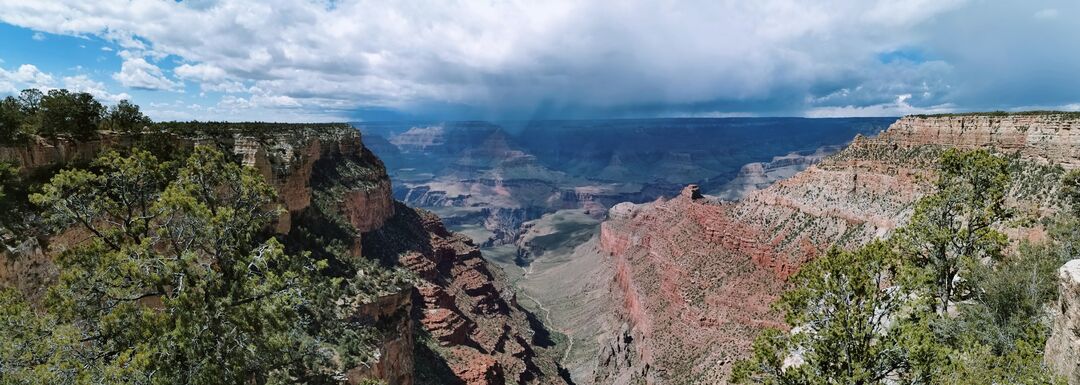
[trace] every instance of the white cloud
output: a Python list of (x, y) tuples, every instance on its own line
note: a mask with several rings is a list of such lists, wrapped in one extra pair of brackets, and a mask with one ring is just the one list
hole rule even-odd
[(43, 33), (39, 32), (35, 32), (32, 36), (32, 39), (36, 41), (43, 41), (47, 38), (46, 37)]
[(91, 94), (100, 101), (107, 104), (112, 104), (124, 99), (131, 99), (130, 95), (126, 93), (115, 94), (110, 92), (104, 84), (91, 78), (84, 74), (62, 77), (58, 83), (53, 74), (45, 73), (32, 64), (24, 64), (13, 70), (0, 69), (0, 94), (15, 94), (26, 88), (36, 88), (45, 91), (56, 88), (65, 88), (74, 92), (85, 92)]
[(925, 114), (946, 113), (955, 111), (955, 107), (947, 104), (927, 107), (915, 107), (908, 103), (912, 99), (912, 94), (897, 95), (892, 102), (869, 105), (855, 105), (820, 107), (810, 109), (805, 114), (806, 117), (814, 117), (818, 118), (827, 117), (886, 117), (901, 116), (913, 114)]
[(131, 96), (126, 93), (113, 94), (109, 92), (103, 83), (91, 79), (85, 75), (77, 75), (63, 78), (63, 87), (74, 92), (84, 92), (92, 94), (95, 98), (107, 104), (114, 104), (125, 99), (131, 100)]
[(143, 109), (148, 116), (155, 120), (161, 121), (170, 120), (189, 120), (195, 118), (202, 120), (263, 121), (290, 122), (339, 122), (348, 120), (347, 116), (339, 114), (290, 108), (269, 108), (260, 106), (246, 99), (230, 95), (224, 95), (218, 104), (208, 105), (177, 101), (170, 103), (149, 103), (142, 105)]
[(42, 72), (35, 66), (31, 64), (24, 64), (13, 70), (7, 70), (0, 67), (0, 93), (13, 93), (26, 88), (47, 88), (53, 83), (54, 79), (50, 74)]
[(232, 93), (243, 92), (247, 90), (243, 83), (239, 81), (234, 77), (229, 75), (226, 71), (218, 67), (208, 64), (184, 64), (177, 67), (173, 70), (174, 74), (180, 79), (198, 82), (203, 91), (216, 91)]
[(174, 73), (179, 77), (183, 79), (187, 79), (199, 81), (207, 81), (218, 82), (226, 79), (228, 76), (226, 72), (220, 68), (207, 64), (198, 64), (194, 65), (186, 64), (174, 68)]
[(153, 90), (180, 90), (181, 84), (171, 80), (163, 74), (162, 70), (142, 57), (125, 50), (120, 52), (120, 56), (124, 58), (120, 72), (113, 74), (113, 78), (126, 87), (138, 89)]

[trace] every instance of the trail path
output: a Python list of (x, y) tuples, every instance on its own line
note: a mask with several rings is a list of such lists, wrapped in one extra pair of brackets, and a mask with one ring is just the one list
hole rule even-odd
[[(568, 341), (567, 346), (559, 362), (561, 366), (566, 362), (574, 344), (574, 339), (572, 335), (565, 330), (560, 329), (556, 329), (551, 321), (551, 311), (540, 301), (528, 294), (524, 288), (521, 288), (520, 292), (528, 299), (537, 304), (538, 308), (544, 313), (544, 323), (546, 327), (557, 331), (567, 337)], [(523, 272), (522, 279), (527, 280), (529, 275), (532, 274), (533, 266), (538, 260), (534, 260), (529, 263), (528, 268), (519, 266)]]

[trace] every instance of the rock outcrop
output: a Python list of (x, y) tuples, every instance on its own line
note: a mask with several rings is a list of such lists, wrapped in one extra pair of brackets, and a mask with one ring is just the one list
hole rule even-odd
[[(746, 356), (752, 339), (763, 326), (785, 327), (779, 315), (768, 308), (783, 289), (785, 280), (804, 264), (832, 246), (852, 247), (889, 234), (909, 218), (914, 202), (929, 191), (939, 153), (949, 148), (986, 148), (1009, 157), (1014, 175), (1008, 202), (1018, 211), (1038, 217), (1058, 208), (1056, 185), (1064, 170), (1080, 166), (1080, 121), (1067, 114), (994, 114), (902, 118), (876, 137), (859, 136), (845, 149), (796, 174), (733, 202), (697, 196), (693, 187), (668, 200), (636, 205), (621, 204), (611, 208), (609, 220), (601, 225), (600, 244), (613, 266), (612, 302), (624, 305), (615, 314), (629, 326), (629, 333), (609, 336), (612, 345), (601, 351), (601, 362), (614, 362), (618, 368), (599, 368), (596, 384), (643, 380), (650, 383), (724, 383), (733, 362)], [(1005, 229), (1013, 239), (1038, 238), (1042, 232), (1037, 223), (1028, 228)]]
[[(625, 200), (640, 203), (675, 194), (687, 183), (701, 183), (704, 192), (714, 191), (735, 176), (739, 166), (752, 161), (768, 160), (772, 155), (806, 151), (847, 141), (856, 133), (878, 132), (889, 120), (864, 118), (847, 120), (761, 119), (745, 121), (734, 119), (551, 121), (530, 122), (524, 127), (477, 122), (449, 122), (427, 127), (408, 124), (363, 124), (369, 131), (388, 138), (375, 149), (386, 161), (396, 182), (395, 197), (412, 207), (430, 208), (460, 228), (467, 227), (478, 242), (487, 246), (511, 245), (520, 234), (519, 227), (525, 222), (559, 210), (582, 209), (601, 220), (606, 209)], [(803, 158), (795, 156), (774, 159), (775, 168), (763, 170), (763, 178), (777, 178), (796, 172)], [(736, 194), (764, 186), (761, 181), (746, 181)]]
[(383, 333), (377, 348), (376, 356), (378, 360), (371, 365), (357, 367), (345, 373), (349, 382), (355, 384), (367, 379), (376, 379), (384, 381), (389, 385), (414, 385), (414, 365), (415, 323), (411, 315), (413, 294), (411, 289), (399, 293), (381, 297), (356, 309), (352, 317), (365, 324), (388, 324), (387, 333)]
[[(455, 378), (438, 379), (474, 385), (513, 383), (563, 383), (557, 373), (557, 364), (550, 354), (538, 351), (533, 342), (536, 332), (529, 323), (529, 315), (518, 305), (514, 292), (506, 283), (499, 269), (492, 267), (482, 256), (476, 245), (466, 236), (447, 231), (437, 216), (427, 211), (411, 209), (399, 203), (396, 215), (381, 228), (364, 235), (364, 248), (373, 258), (395, 259), (422, 279), (417, 284), (419, 322), (431, 340), (433, 350), (449, 358), (447, 363)], [(434, 371), (430, 368), (418, 368), (423, 371)]]
[[(394, 385), (433, 383), (500, 384), (508, 381), (519, 383), (562, 383), (554, 361), (533, 347), (534, 330), (497, 269), (492, 269), (468, 238), (447, 231), (436, 215), (412, 209), (393, 200), (390, 180), (383, 164), (364, 144), (358, 131), (347, 125), (299, 125), (273, 132), (203, 135), (149, 134), (153, 137), (136, 138), (105, 134), (101, 139), (88, 141), (40, 140), (27, 146), (0, 148), (0, 161), (15, 162), (24, 176), (45, 177), (63, 167), (85, 164), (104, 151), (132, 146), (165, 146), (172, 152), (203, 144), (214, 145), (234, 154), (241, 163), (256, 168), (275, 189), (284, 212), (273, 224), (271, 231), (288, 240), (287, 246), (304, 248), (304, 237), (332, 230), (353, 257), (379, 260), (388, 269), (406, 269), (418, 277), (417, 285), (398, 288), (367, 301), (352, 311), (352, 318), (381, 329), (376, 360), (350, 370), (346, 375), (352, 384), (373, 378)], [(14, 249), (0, 251), (0, 285), (13, 286), (32, 294), (42, 292), (58, 273), (51, 260), (61, 245), (78, 242), (85, 236), (74, 230), (51, 236), (31, 237)], [(446, 377), (431, 378), (428, 372), (432, 365), (450, 368)], [(424, 344), (429, 336), (436, 341), (433, 354)]]
[(832, 154), (843, 148), (839, 146), (824, 146), (809, 154), (793, 153), (787, 155), (774, 157), (771, 161), (750, 163), (743, 166), (735, 178), (722, 186), (713, 194), (722, 199), (735, 201), (743, 198), (752, 192), (766, 188), (776, 182), (790, 177), (814, 164), (818, 163), (828, 155)]
[[(339, 195), (340, 211), (360, 233), (377, 228), (394, 213), (390, 182), (382, 162), (363, 146), (359, 132), (346, 125), (299, 126), (294, 130), (267, 134), (251, 135), (239, 133), (223, 137), (189, 136), (163, 133), (141, 138), (105, 134), (101, 139), (82, 141), (66, 139), (45, 140), (40, 138), (30, 145), (0, 148), (0, 161), (16, 164), (21, 174), (33, 177), (44, 177), (62, 167), (87, 163), (104, 151), (149, 143), (176, 151), (201, 144), (213, 144), (232, 151), (243, 164), (256, 168), (277, 191), (279, 204), (286, 210), (273, 224), (276, 234), (287, 234), (294, 227), (293, 222), (309, 208), (315, 195), (313, 184), (320, 183), (320, 179), (336, 178), (334, 193)], [(77, 233), (66, 232), (57, 236), (44, 238), (44, 244), (38, 245), (36, 239), (29, 239), (22, 248), (6, 252), (10, 258), (4, 258), (4, 268), (0, 269), (0, 282), (31, 292), (45, 288), (51, 275), (51, 258), (47, 249), (82, 239)], [(337, 167), (346, 167), (356, 171), (345, 176), (333, 170)], [(354, 254), (359, 255), (360, 242), (357, 238), (353, 243)], [(26, 277), (40, 277), (44, 280), (26, 281)]]
[[(214, 145), (232, 152), (244, 165), (256, 168), (277, 191), (278, 202), (285, 212), (271, 224), (275, 233), (285, 236), (310, 215), (313, 200), (319, 193), (336, 195), (337, 210), (354, 228), (356, 237), (351, 239), (353, 256), (363, 257), (360, 249), (362, 234), (378, 228), (395, 213), (389, 178), (382, 163), (363, 144), (358, 131), (346, 125), (298, 125), (292, 129), (269, 133), (240, 133), (208, 136), (159, 133), (138, 137), (104, 134), (99, 139), (82, 141), (66, 139), (45, 140), (40, 138), (25, 146), (0, 148), (0, 160), (17, 164), (20, 173), (30, 178), (46, 178), (60, 168), (85, 164), (105, 151), (122, 149), (135, 145), (145, 148), (179, 151), (203, 144)], [(413, 385), (414, 323), (412, 319), (412, 287), (379, 297), (355, 310), (353, 317), (385, 328), (374, 363), (349, 370), (350, 383), (372, 378), (396, 385)], [(55, 235), (35, 232), (18, 247), (0, 252), (0, 285), (17, 288), (38, 299), (59, 273), (52, 262), (56, 253), (67, 245), (81, 242), (86, 236), (77, 229), (70, 229)], [(333, 172), (333, 188), (327, 187), (328, 171), (349, 167), (350, 173)]]
[(1071, 385), (1080, 384), (1080, 258), (1069, 262), (1059, 269), (1059, 298), (1058, 313), (1055, 318), (1052, 327), (1052, 333), (1046, 345), (1045, 356), (1046, 363), (1057, 373), (1067, 379)]

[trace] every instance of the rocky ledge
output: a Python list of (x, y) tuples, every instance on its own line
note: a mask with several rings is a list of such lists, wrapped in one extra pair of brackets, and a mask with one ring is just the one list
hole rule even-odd
[(1046, 364), (1060, 375), (1068, 379), (1069, 383), (1073, 385), (1080, 384), (1080, 332), (1080, 288), (1080, 259), (1076, 259), (1067, 263), (1059, 269), (1059, 302), (1058, 313), (1053, 323), (1051, 336), (1047, 342), (1045, 353)]
[[(629, 327), (607, 338), (610, 343), (601, 352), (596, 383), (680, 383), (689, 377), (692, 383), (724, 383), (733, 362), (748, 355), (751, 341), (763, 325), (783, 326), (780, 317), (768, 308), (784, 287), (786, 279), (804, 264), (832, 246), (852, 247), (889, 234), (909, 218), (914, 202), (928, 191), (938, 155), (947, 148), (986, 148), (1009, 156), (1014, 174), (1008, 203), (1018, 210), (1037, 216), (1053, 212), (1057, 206), (1055, 188), (1064, 170), (1080, 167), (1080, 124), (1069, 114), (906, 116), (875, 137), (856, 137), (848, 147), (767, 188), (751, 192), (735, 203), (703, 196), (692, 186), (673, 198), (640, 205), (620, 204), (613, 207), (601, 228), (600, 244), (614, 271), (611, 303), (618, 304), (615, 316)], [(1013, 239), (1038, 238), (1043, 231), (1037, 223), (1028, 228), (1005, 229)], [(1062, 362), (1078, 362), (1068, 352)]]
[[(360, 133), (348, 125), (297, 125), (271, 133), (218, 132), (211, 135), (158, 133), (137, 137), (104, 134), (99, 140), (40, 140), (25, 146), (0, 148), (0, 161), (15, 163), (24, 177), (43, 178), (63, 167), (86, 164), (104, 151), (137, 145), (143, 147), (163, 146), (172, 152), (207, 143), (234, 153), (240, 162), (256, 168), (275, 189), (284, 212), (273, 224), (273, 232), (290, 239), (318, 232), (328, 225), (341, 235), (351, 257), (379, 260), (388, 269), (405, 269), (418, 277), (415, 285), (383, 291), (357, 308), (352, 316), (380, 328), (383, 336), (375, 361), (347, 372), (350, 383), (374, 379), (393, 385), (440, 384), (564, 383), (557, 374), (557, 364), (533, 346), (534, 330), (497, 269), (491, 269), (471, 240), (446, 230), (437, 216), (410, 208), (393, 200), (391, 184), (383, 164), (362, 142)], [(51, 261), (58, 251), (84, 237), (73, 229), (54, 236), (29, 237), (19, 248), (0, 250), (0, 283), (39, 295), (58, 274)], [(435, 346), (424, 345), (431, 338)]]

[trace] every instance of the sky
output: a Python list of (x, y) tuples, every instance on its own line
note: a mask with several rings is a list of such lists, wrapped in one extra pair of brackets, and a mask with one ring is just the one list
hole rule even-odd
[(774, 0), (446, 1), (254, 0), (136, 1), (0, 0), (0, 97), (27, 88), (64, 88), (91, 93), (109, 104), (126, 98), (140, 105), (154, 120), (362, 121), (442, 119), (519, 120), (569, 118), (783, 116), (898, 116), (903, 114), (988, 110), (1080, 109), (1080, 0)]

